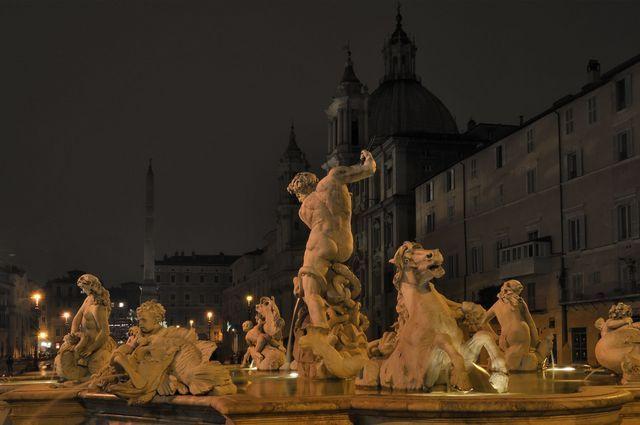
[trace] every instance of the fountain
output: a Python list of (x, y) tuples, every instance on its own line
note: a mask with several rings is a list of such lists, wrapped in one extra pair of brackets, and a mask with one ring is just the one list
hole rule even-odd
[[(354, 248), (350, 228), (351, 206), (346, 184), (374, 174), (376, 166), (366, 150), (359, 165), (333, 168), (320, 182), (311, 174), (297, 175), (289, 187), (302, 202), (300, 215), (311, 229), (305, 260), (293, 284), (297, 298), (286, 351), (282, 345), (283, 321), (272, 298), (264, 297), (257, 308), (258, 323), (245, 326), (250, 347), (245, 362), (252, 358), (255, 368), (224, 366), (208, 360), (216, 344), (199, 340), (192, 330), (161, 326), (165, 309), (156, 302), (143, 303), (138, 312), (139, 326), (131, 329), (128, 342), (109, 352), (108, 360), (95, 371), (70, 376), (66, 371), (92, 364), (90, 358), (82, 362), (73, 352), (83, 338), (73, 341), (60, 355), (71, 368), (57, 368), (69, 381), (63, 384), (44, 380), (28, 383), (19, 379), (0, 383), (0, 425), (10, 420), (12, 424), (124, 424), (144, 423), (255, 424), (278, 423), (333, 424), (467, 423), (486, 424), (565, 424), (587, 422), (591, 425), (640, 423), (640, 387), (635, 378), (639, 365), (637, 353), (640, 331), (632, 321), (629, 307), (615, 305), (608, 319), (596, 322), (603, 335), (597, 349), (598, 361), (609, 370), (592, 370), (557, 366), (551, 356), (551, 368), (546, 366), (551, 340), (539, 334), (520, 295), (523, 285), (516, 281), (505, 282), (496, 303), (487, 311), (475, 303), (450, 301), (437, 290), (434, 280), (444, 275), (443, 256), (437, 249), (426, 249), (414, 242), (403, 243), (391, 260), (396, 270), (393, 283), (397, 291), (397, 321), (380, 338), (368, 343), (364, 333), (369, 321), (359, 308), (360, 282), (344, 264)], [(490, 325), (494, 317), (502, 329), (499, 337)], [(83, 332), (81, 324), (73, 332)]]

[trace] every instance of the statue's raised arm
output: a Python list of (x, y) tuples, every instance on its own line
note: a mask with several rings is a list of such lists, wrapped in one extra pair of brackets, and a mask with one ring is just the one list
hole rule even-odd
[(338, 166), (333, 168), (329, 171), (328, 175), (338, 180), (343, 184), (347, 184), (359, 181), (372, 176), (376, 170), (376, 163), (371, 153), (366, 150), (362, 150), (360, 159), (363, 163), (350, 166)]

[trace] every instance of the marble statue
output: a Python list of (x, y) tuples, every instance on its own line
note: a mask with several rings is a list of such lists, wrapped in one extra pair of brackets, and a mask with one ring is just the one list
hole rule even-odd
[(111, 356), (110, 363), (91, 379), (90, 387), (114, 394), (126, 400), (130, 404), (141, 404), (149, 402), (156, 395), (190, 394), (195, 395), (209, 394), (218, 395), (234, 394), (236, 390), (228, 371), (218, 362), (208, 360), (217, 346), (211, 341), (199, 341), (194, 328), (164, 327), (165, 308), (154, 300), (145, 302), (136, 310), (138, 326), (131, 328), (127, 342), (116, 349)]
[(109, 324), (109, 318), (111, 310), (111, 304), (109, 291), (103, 287), (100, 281), (96, 276), (89, 274), (84, 274), (77, 279), (77, 285), (86, 296), (82, 305), (72, 320), (70, 331), (63, 339), (63, 343), (54, 361), (54, 368), (56, 375), (65, 380), (75, 381), (88, 379), (91, 375), (99, 371), (103, 366), (109, 362), (110, 355), (117, 345), (110, 335)]
[(633, 322), (632, 315), (632, 308), (628, 305), (620, 302), (610, 307), (608, 319), (599, 318), (595, 323), (596, 328), (600, 330), (601, 337), (595, 348), (596, 359), (602, 366), (622, 376), (622, 383), (640, 382), (640, 322)]
[[(482, 348), (486, 349), (491, 359), (491, 370), (490, 383), (497, 392), (507, 391), (508, 381), (505, 361), (491, 334), (487, 331), (478, 329), (477, 310), (472, 303), (459, 304), (447, 299), (437, 291), (431, 281), (444, 275), (443, 258), (439, 250), (429, 250), (414, 242), (405, 242), (396, 252), (391, 262), (396, 270), (393, 283), (397, 290), (397, 305), (398, 319), (390, 332), (386, 332), (381, 339), (370, 343), (368, 347), (371, 358), (367, 363), (356, 384), (363, 386), (380, 386), (397, 390), (429, 390), (439, 383), (464, 391), (472, 389), (468, 370), (477, 359)], [(464, 342), (464, 334), (458, 322), (466, 320), (473, 325), (474, 336)]]
[(281, 316), (278, 308), (273, 297), (261, 297), (260, 301), (256, 306), (256, 324), (250, 321), (246, 321), (242, 325), (243, 330), (246, 334), (245, 338), (249, 346), (243, 359), (242, 366), (247, 367), (251, 361), (258, 370), (277, 370), (284, 364), (286, 350), (282, 342), (285, 323)]
[(338, 166), (331, 169), (326, 176), (319, 181), (314, 174), (307, 172), (298, 173), (292, 180), (287, 189), (301, 201), (299, 216), (310, 229), (302, 266), (294, 280), (294, 294), (305, 301), (305, 316), (297, 318), (295, 335), (299, 338), (294, 353), (297, 370), (302, 376), (322, 378), (327, 377), (351, 378), (359, 373), (367, 359), (367, 341), (364, 332), (368, 325), (368, 320), (360, 311), (360, 303), (356, 301), (361, 289), (359, 280), (344, 263), (350, 258), (353, 252), (353, 236), (351, 230), (351, 218), (352, 210), (351, 197), (347, 185), (372, 176), (376, 169), (376, 162), (368, 151), (363, 150), (361, 154), (362, 163), (351, 166)]
[(540, 368), (551, 350), (553, 335), (549, 332), (543, 339), (539, 338), (538, 331), (529, 311), (527, 304), (520, 295), (524, 287), (518, 280), (509, 280), (504, 282), (498, 295), (498, 299), (486, 313), (481, 324), (489, 324), (492, 319), (496, 318), (500, 325), (501, 330), (499, 338), (499, 346), (504, 353), (509, 371), (535, 371)]

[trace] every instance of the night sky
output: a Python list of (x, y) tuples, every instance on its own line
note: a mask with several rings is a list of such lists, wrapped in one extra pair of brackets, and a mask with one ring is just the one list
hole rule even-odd
[[(263, 236), (274, 225), (277, 161), (286, 147), (290, 122), (294, 119), (299, 144), (317, 170), (326, 150), (326, 109), (333, 95), (346, 58), (342, 47), (350, 40), (357, 75), (373, 92), (382, 74), (381, 45), (395, 25), (395, 2), (387, 1), (124, 1), (2, 1), (0, 8), (0, 263), (10, 262), (25, 268), (33, 279), (45, 281), (76, 267), (97, 274), (108, 284), (142, 279), (144, 179), (148, 158), (152, 156), (156, 178), (156, 256), (177, 251), (208, 253), (242, 253), (261, 246)], [(586, 83), (586, 63), (591, 57), (601, 60), (603, 72), (640, 52), (640, 2), (403, 1), (404, 28), (415, 37), (418, 48), (417, 69), (424, 85), (448, 106), (462, 129), (470, 117), (480, 122), (517, 123), (519, 114), (529, 118)]]

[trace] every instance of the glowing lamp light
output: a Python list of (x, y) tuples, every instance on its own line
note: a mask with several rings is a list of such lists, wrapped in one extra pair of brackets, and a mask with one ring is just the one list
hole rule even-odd
[(38, 335), (39, 338), (42, 339), (46, 339), (48, 335), (47, 332), (43, 331), (40, 331)]
[(192, 319), (190, 320), (189, 321), (190, 327), (193, 327), (194, 323), (194, 320)]
[(211, 321), (213, 317), (213, 312), (209, 311), (206, 314), (206, 316), (209, 322), (210, 321)]
[(66, 320), (65, 321), (69, 320), (70, 316), (71, 316), (70, 312), (65, 311), (65, 312), (62, 313), (62, 317)]
[(119, 308), (123, 308), (124, 306), (124, 302), (119, 302), (118, 305)]
[(247, 295), (246, 298), (247, 304), (250, 305), (253, 299), (253, 296), (251, 295)]
[(43, 297), (41, 293), (37, 292), (36, 292), (31, 295), (31, 299), (34, 300), (36, 306), (38, 306), (40, 301)]

